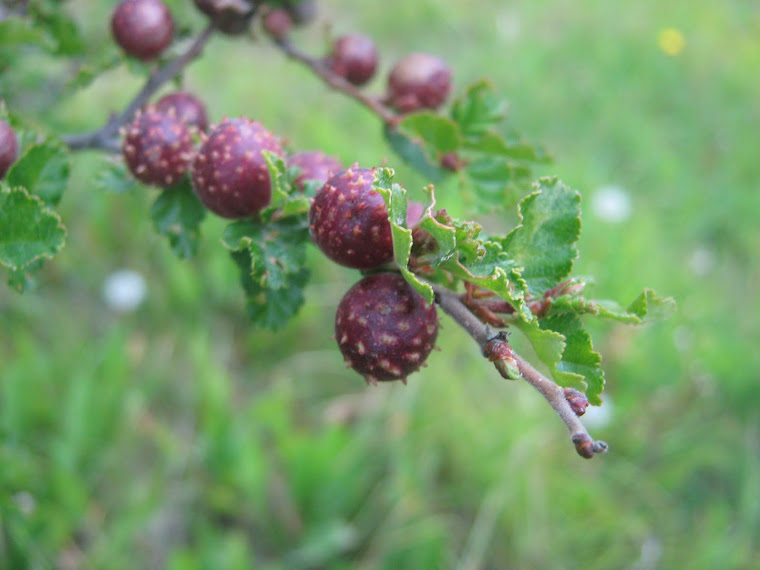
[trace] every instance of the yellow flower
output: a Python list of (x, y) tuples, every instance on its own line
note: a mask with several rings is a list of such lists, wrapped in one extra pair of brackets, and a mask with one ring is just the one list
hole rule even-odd
[(666, 28), (660, 31), (658, 39), (659, 48), (666, 54), (670, 56), (677, 56), (683, 51), (686, 41), (682, 33), (678, 29), (672, 28)]

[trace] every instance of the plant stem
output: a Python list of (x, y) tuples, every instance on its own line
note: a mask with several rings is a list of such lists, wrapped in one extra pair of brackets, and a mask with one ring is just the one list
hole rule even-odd
[(143, 87), (140, 91), (120, 114), (112, 116), (103, 127), (95, 131), (62, 137), (64, 142), (72, 150), (97, 149), (115, 152), (119, 151), (118, 131), (122, 126), (131, 121), (137, 111), (147, 103), (160, 87), (178, 75), (188, 64), (199, 56), (208, 40), (214, 32), (214, 24), (209, 24), (194, 40), (185, 52), (179, 55), (151, 74)]
[[(562, 388), (537, 370), (528, 362), (513, 351), (513, 356), (522, 377), (538, 391), (547, 401), (565, 424), (570, 432), (572, 441), (579, 455), (585, 458), (590, 458), (599, 453), (607, 452), (607, 444), (601, 441), (594, 441), (571, 407)], [(437, 304), (463, 328), (470, 334), (480, 347), (481, 351), (485, 351), (486, 344), (495, 337), (492, 330), (481, 322), (465, 305), (457, 294), (439, 286), (432, 284), (436, 297)], [(497, 366), (497, 370), (504, 376), (503, 371)]]
[(332, 72), (321, 59), (313, 57), (302, 52), (287, 38), (272, 39), (276, 46), (287, 56), (305, 65), (311, 70), (330, 87), (354, 99), (369, 109), (381, 119), (387, 126), (394, 126), (398, 120), (398, 115), (384, 104), (377, 98), (368, 95), (342, 77)]

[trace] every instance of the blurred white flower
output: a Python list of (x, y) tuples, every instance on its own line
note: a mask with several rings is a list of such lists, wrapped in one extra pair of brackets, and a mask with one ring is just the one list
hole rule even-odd
[(519, 17), (515, 11), (507, 10), (496, 15), (495, 21), (498, 34), (504, 39), (510, 41), (514, 41), (519, 37), (521, 30), (521, 25)]
[(146, 283), (142, 275), (134, 271), (126, 269), (122, 269), (111, 273), (104, 281), (102, 292), (104, 300), (108, 307), (113, 310), (119, 312), (132, 312), (144, 301), (147, 291)]
[(36, 510), (36, 501), (33, 495), (26, 491), (20, 491), (13, 495), (12, 498), (23, 515), (30, 516)]
[(630, 217), (632, 210), (632, 202), (628, 193), (624, 188), (616, 185), (607, 185), (596, 189), (592, 196), (591, 201), (592, 210), (595, 216), (604, 221), (611, 223), (619, 223), (625, 221)]
[(693, 253), (689, 261), (689, 267), (694, 274), (701, 277), (706, 276), (713, 268), (715, 264), (715, 255), (711, 250), (704, 248), (698, 248)]
[(606, 427), (611, 422), (614, 409), (611, 399), (607, 396), (606, 396), (602, 405), (600, 406), (589, 406), (581, 419), (582, 423), (589, 429), (597, 429)]

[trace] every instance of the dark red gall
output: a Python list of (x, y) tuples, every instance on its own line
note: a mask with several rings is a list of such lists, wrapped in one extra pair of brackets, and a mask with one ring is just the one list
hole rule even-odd
[(4, 178), (10, 167), (15, 163), (18, 158), (19, 152), (18, 142), (16, 134), (12, 127), (6, 121), (0, 120), (0, 179)]
[(129, 169), (136, 178), (144, 183), (162, 187), (172, 186), (187, 172), (189, 162), (194, 150), (191, 135), (186, 125), (178, 119), (173, 111), (161, 112), (152, 107), (137, 112), (132, 122), (123, 131), (124, 137), (122, 147), (122, 153)]
[(451, 70), (440, 58), (426, 53), (412, 53), (399, 60), (390, 72), (388, 83), (388, 103), (402, 112), (411, 112), (422, 108), (437, 109), (445, 102), (451, 92)]
[(283, 9), (275, 9), (266, 13), (262, 20), (262, 24), (266, 32), (275, 39), (281, 39), (287, 36), (291, 29), (293, 24), (291, 17), (287, 11)]
[(353, 84), (359, 86), (368, 82), (374, 75), (377, 67), (378, 57), (376, 46), (372, 39), (363, 35), (353, 34), (339, 37), (334, 41), (331, 54), (327, 57), (327, 63), (331, 70)]
[(353, 286), (345, 295), (337, 308), (335, 324), (335, 335), (340, 350), (347, 363), (371, 384), (381, 381), (403, 380), (422, 366), (433, 348), (438, 333), (438, 319), (435, 306), (427, 304), (423, 297), (412, 288), (400, 274), (387, 272), (375, 274), (364, 278)]
[(288, 12), (294, 24), (300, 26), (306, 25), (312, 22), (316, 19), (318, 11), (318, 5), (316, 0), (303, 0), (295, 2), (286, 2), (284, 7)]
[(147, 61), (155, 58), (171, 43), (174, 31), (174, 21), (166, 5), (160, 0), (124, 0), (116, 6), (112, 16), (111, 27), (113, 36), (117, 44), (129, 55), (142, 60)]
[(194, 127), (201, 131), (205, 131), (208, 127), (208, 120), (205, 106), (203, 102), (191, 93), (185, 92), (174, 92), (166, 95), (159, 99), (154, 105), (155, 109), (161, 112), (167, 113), (172, 109), (178, 119), (189, 127)]
[(254, 3), (247, 0), (194, 0), (196, 7), (207, 16), (214, 24), (217, 30), (228, 35), (238, 35), (247, 31), (256, 9)]
[(324, 254), (337, 263), (354, 269), (369, 269), (378, 267), (391, 261), (393, 257), (391, 230), (384, 198), (372, 188), (375, 169), (352, 167), (333, 176), (318, 190), (309, 212), (310, 228), (314, 241)]
[(293, 154), (288, 157), (286, 161), (288, 167), (297, 167), (301, 172), (293, 182), (299, 190), (304, 191), (304, 186), (307, 181), (316, 182), (321, 186), (333, 175), (343, 170), (343, 166), (337, 158), (325, 154), (319, 151), (302, 151)]
[(212, 128), (198, 151), (192, 164), (192, 184), (199, 199), (209, 210), (222, 217), (235, 219), (248, 217), (268, 206), (271, 198), (271, 181), (268, 168), (262, 152), (267, 150), (282, 157), (282, 149), (276, 137), (259, 123), (246, 118), (225, 119)]

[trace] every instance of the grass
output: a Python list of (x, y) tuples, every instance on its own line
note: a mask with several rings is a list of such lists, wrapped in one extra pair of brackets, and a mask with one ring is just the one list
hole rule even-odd
[[(557, 159), (548, 168), (584, 194), (584, 230), (576, 273), (595, 275), (597, 296), (628, 301), (645, 285), (677, 298), (680, 310), (672, 320), (638, 329), (600, 324), (592, 331), (608, 376), (609, 421), (592, 432), (612, 444), (610, 455), (586, 463), (575, 456), (561, 424), (528, 387), (498, 380), (463, 332), (444, 320), (440, 351), (408, 385), (369, 390), (343, 363), (329, 336), (336, 303), (356, 276), (311, 256), (316, 277), (300, 317), (275, 335), (248, 325), (234, 268), (219, 250), (220, 221), (208, 220), (199, 258), (185, 263), (175, 260), (146, 217), (151, 194), (100, 195), (90, 185), (97, 157), (81, 156), (61, 209), (70, 232), (68, 247), (44, 271), (39, 290), (22, 296), (0, 288), (0, 565), (4, 568), (450, 568), (750, 568), (760, 555), (760, 423), (757, 390), (759, 194), (756, 128), (760, 117), (758, 18), (752, 2), (639, 3), (627, 6), (603, 2), (461, 2), (369, 3), (354, 11), (335, 0), (323, 1), (323, 15), (335, 21), (335, 30), (362, 29), (378, 39), (386, 71), (395, 55), (422, 49), (444, 55), (456, 70), (458, 86), (487, 74), (511, 101), (512, 123), (531, 140), (546, 144)], [(371, 165), (393, 157), (380, 139), (377, 121), (265, 47), (218, 40), (189, 72), (187, 82), (207, 99), (213, 119), (241, 114), (258, 118), (302, 148), (323, 147), (345, 161)], [(113, 71), (91, 89), (46, 113), (66, 132), (96, 126), (105, 116), (102, 99), (117, 107), (139, 84), (127, 74)], [(125, 266), (145, 275), (150, 295), (135, 313), (115, 315), (101, 302), (100, 289), (106, 275)], [(631, 218), (614, 225), (594, 215), (593, 198), (602, 185), (619, 184), (632, 198)], [(109, 7), (72, 2), (94, 43), (106, 36), (98, 23)], [(684, 51), (671, 57), (658, 48), (658, 36), (664, 28), (677, 28), (686, 40)], [(405, 167), (391, 162), (412, 192), (426, 182)], [(453, 185), (438, 188), (439, 202), (461, 209)], [(305, 33), (304, 43), (321, 46), (319, 30)]]

